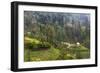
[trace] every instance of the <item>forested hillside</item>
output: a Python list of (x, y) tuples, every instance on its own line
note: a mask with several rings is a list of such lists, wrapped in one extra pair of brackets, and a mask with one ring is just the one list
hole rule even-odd
[(36, 61), (53, 60), (60, 60), (77, 59), (85, 59), (90, 57), (90, 15), (88, 14), (76, 13), (72, 13), (48, 12), (30, 11), (24, 11), (24, 46), (25, 50), (24, 57), (25, 61)]

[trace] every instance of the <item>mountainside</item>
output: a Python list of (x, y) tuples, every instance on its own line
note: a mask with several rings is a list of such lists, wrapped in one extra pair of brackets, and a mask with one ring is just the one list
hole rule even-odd
[[(68, 13), (52, 12), (47, 12), (31, 11), (24, 11), (24, 24), (25, 34), (27, 34), (27, 32), (31, 32), (31, 33), (34, 37), (41, 36), (42, 36), (43, 41), (45, 38), (45, 40), (50, 37), (52, 41), (52, 39), (55, 39), (55, 41), (63, 41), (73, 43), (78, 42), (83, 43), (85, 39), (86, 40), (89, 40), (90, 38), (90, 16), (89, 14), (77, 13)], [(85, 46), (89, 48), (89, 44), (88, 46)]]
[(32, 23), (32, 25), (37, 24), (42, 24), (47, 25), (45, 24), (58, 25), (63, 26), (68, 24), (79, 25), (78, 23), (80, 23), (80, 25), (89, 26), (90, 19), (89, 14), (80, 14), (76, 13), (78, 14), (72, 13), (63, 13), (57, 12), (59, 13), (55, 12), (38, 12), (34, 11), (36, 12), (28, 11), (29, 12), (26, 11), (24, 12), (25, 16), (24, 14), (25, 20), (25, 27), (28, 28), (26, 27), (31, 26)]
[(24, 11), (24, 49), (25, 47), (24, 56), (24, 61), (39, 61), (56, 60), (63, 60), (80, 59), (85, 59), (90, 58), (90, 16), (89, 14), (77, 13), (68, 13), (52, 12), (48, 12), (30, 11)]

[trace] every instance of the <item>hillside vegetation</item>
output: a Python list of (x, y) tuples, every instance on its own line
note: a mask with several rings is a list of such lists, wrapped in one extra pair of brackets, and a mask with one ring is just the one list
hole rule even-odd
[(65, 60), (82, 59), (86, 59), (90, 58), (90, 15), (88, 14), (75, 13), (71, 13), (49, 12), (29, 11), (24, 11), (24, 44), (24, 60), (25, 62), (34, 61), (41, 61), (58, 60)]

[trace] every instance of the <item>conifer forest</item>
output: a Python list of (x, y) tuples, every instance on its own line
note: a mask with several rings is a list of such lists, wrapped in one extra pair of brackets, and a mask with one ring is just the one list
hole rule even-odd
[(90, 57), (90, 23), (90, 14), (86, 13), (74, 13), (56, 12), (52, 12), (34, 11), (24, 11), (24, 60), (25, 62), (44, 61), (67, 60), (85, 59), (91, 58)]

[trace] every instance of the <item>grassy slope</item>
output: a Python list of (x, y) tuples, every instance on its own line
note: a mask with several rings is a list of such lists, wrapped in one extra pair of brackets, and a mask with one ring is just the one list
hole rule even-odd
[[(41, 60), (43, 61), (47, 60), (45, 61), (50, 60), (54, 60), (58, 58), (60, 54), (60, 51), (59, 50), (54, 48), (51, 48), (47, 50), (43, 50), (33, 51), (31, 49), (30, 56), (30, 61), (41, 61)], [(25, 61), (28, 61), (29, 55), (28, 53), (28, 49), (25, 49)], [(27, 55), (28, 55), (28, 56), (27, 57)]]
[[(44, 61), (51, 60), (55, 60), (62, 59), (60, 60), (65, 60), (69, 59), (67, 60), (72, 59), (85, 59), (90, 57), (90, 54), (89, 49), (81, 45), (79, 46), (73, 45), (75, 46), (73, 46), (69, 48), (65, 48), (63, 51), (63, 48), (59, 49), (57, 49), (53, 47), (50, 48), (45, 50), (34, 50), (27, 48), (25, 48), (24, 53), (24, 61), (27, 61), (25, 62), (30, 61)], [(41, 43), (40, 42), (39, 40), (31, 38), (25, 37), (25, 42), (31, 42), (37, 44)]]

